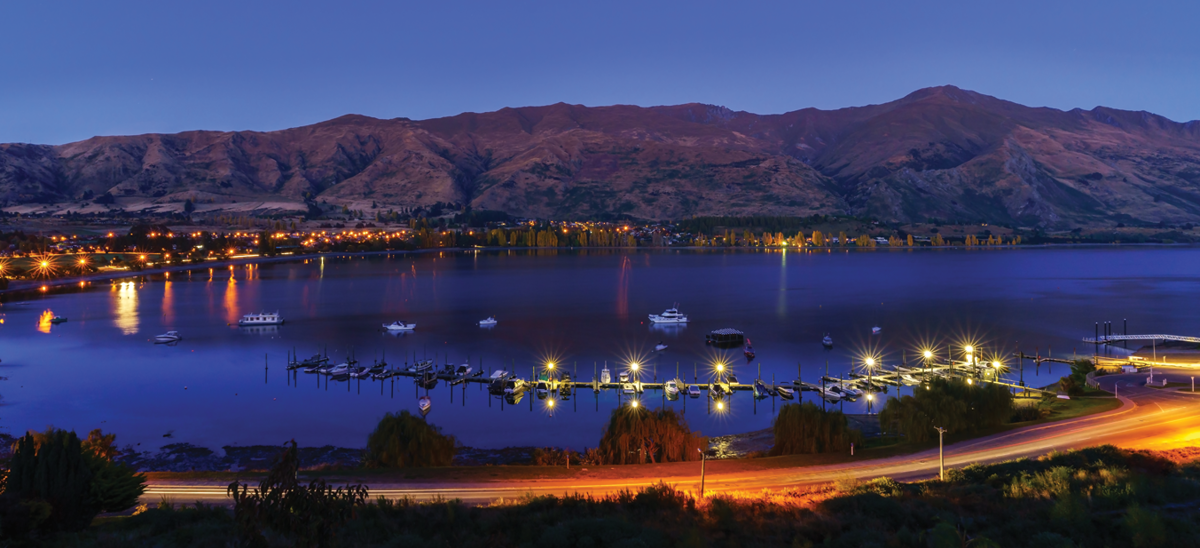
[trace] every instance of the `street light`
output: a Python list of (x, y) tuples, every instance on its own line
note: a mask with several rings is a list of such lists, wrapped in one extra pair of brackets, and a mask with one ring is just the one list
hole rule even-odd
[(704, 452), (701, 448), (697, 448), (697, 450), (701, 455), (701, 477), (700, 496), (703, 497), (704, 495), (705, 473), (705, 464), (706, 456)]

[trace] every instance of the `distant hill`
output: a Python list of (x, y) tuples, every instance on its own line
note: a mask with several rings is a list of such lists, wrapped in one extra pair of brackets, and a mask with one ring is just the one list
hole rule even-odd
[(1200, 122), (1177, 123), (1153, 114), (1103, 108), (1065, 111), (1028, 107), (950, 86), (923, 89), (886, 104), (826, 111), (805, 109), (778, 115), (760, 115), (701, 104), (656, 107), (549, 105), (418, 121), (351, 115), (309, 126), (270, 132), (191, 132), (95, 138), (59, 146), (0, 144), (0, 203), (7, 205), (76, 201), (103, 195), (143, 197), (157, 202), (259, 200), (299, 202), (307, 194), (333, 203), (369, 200), (395, 207), (453, 203), (538, 218), (576, 218), (624, 215), (646, 219), (669, 219), (700, 215), (808, 215), (816, 213), (850, 213), (903, 222), (938, 219), (1053, 228), (1131, 224), (1200, 222)]

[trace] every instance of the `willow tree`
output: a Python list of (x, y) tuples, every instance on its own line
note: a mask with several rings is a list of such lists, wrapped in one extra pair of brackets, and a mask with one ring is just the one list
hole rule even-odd
[(406, 409), (395, 415), (387, 413), (368, 438), (366, 461), (368, 467), (404, 467), (449, 466), (453, 458), (456, 442), (455, 437), (442, 434), (440, 429), (413, 415)]
[(798, 404), (788, 404), (783, 406), (773, 423), (773, 429), (775, 444), (770, 451), (770, 455), (808, 454), (847, 451), (851, 443), (861, 442), (862, 438), (861, 432), (850, 428), (847, 419), (844, 414), (837, 410), (826, 411), (809, 402)]
[(933, 439), (936, 427), (944, 428), (950, 432), (971, 432), (998, 426), (1009, 421), (1013, 413), (1013, 398), (1007, 387), (987, 382), (969, 383), (961, 379), (948, 380), (934, 377), (925, 388), (916, 390), (915, 395), (889, 399), (880, 414), (881, 427), (886, 431), (899, 433), (911, 442), (921, 442)]
[(707, 449), (708, 439), (698, 432), (693, 433), (682, 416), (669, 409), (650, 410), (638, 407), (622, 407), (614, 410), (605, 429), (598, 448), (602, 461), (606, 464), (636, 464), (700, 460), (699, 450)]

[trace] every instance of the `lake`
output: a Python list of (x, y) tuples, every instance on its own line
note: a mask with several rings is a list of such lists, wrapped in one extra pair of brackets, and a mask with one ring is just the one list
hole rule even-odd
[[(504, 367), (528, 379), (532, 368), (552, 361), (587, 381), (606, 362), (615, 373), (634, 360), (659, 378), (705, 379), (714, 360), (729, 361), (744, 384), (756, 378), (818, 382), (826, 367), (836, 377), (875, 353), (890, 367), (930, 344), (942, 355), (970, 340), (987, 355), (1051, 350), (1055, 356), (1093, 352), (1080, 338), (1093, 335), (1094, 321), (1113, 321), (1118, 334), (1127, 318), (1130, 333), (1198, 334), (1196, 299), (1200, 291), (1200, 248), (1113, 246), (998, 249), (835, 250), (568, 250), (474, 251), (336, 257), (136, 277), (39, 295), (10, 295), (0, 309), (1, 427), (13, 434), (52, 425), (84, 432), (99, 427), (144, 450), (179, 441), (208, 446), (297, 443), (360, 447), (384, 412), (416, 409), (415, 386), (405, 377), (383, 386), (377, 381), (337, 383), (301, 373), (292, 381), (283, 368), (291, 349), (304, 358), (322, 350), (339, 362), (352, 353), (365, 364), (383, 355), (392, 364), (425, 357), (492, 370)], [(534, 397), (504, 408), (479, 385), (451, 390), (443, 383), (429, 393), (435, 402), (428, 419), (467, 445), (484, 448), (524, 445), (594, 447), (618, 398), (615, 392), (582, 392), (550, 413)], [(685, 417), (693, 428), (712, 436), (767, 428), (780, 404), (738, 392), (728, 413), (708, 415), (704, 399), (687, 401)], [(752, 340), (758, 358), (748, 365), (738, 349), (720, 351), (704, 345), (705, 333), (724, 326), (740, 329)], [(288, 321), (278, 328), (236, 328), (242, 314), (278, 310)], [(692, 319), (686, 327), (656, 329), (646, 318), (676, 304)], [(1066, 372), (1066, 365), (1036, 372), (1030, 364), (1024, 377), (1034, 387), (1049, 384)], [(396, 320), (417, 322), (415, 333), (396, 337), (382, 332), (381, 325)], [(174, 328), (185, 337), (178, 346), (154, 345), (153, 336)], [(493, 329), (478, 328), (477, 321), (493, 315), (500, 321)], [(834, 350), (823, 350), (819, 340), (827, 332), (836, 340)], [(864, 412), (862, 401), (844, 404), (847, 412)], [(659, 394), (646, 392), (645, 404), (659, 406)], [(69, 317), (66, 323), (50, 325), (53, 314)], [(685, 401), (666, 404), (684, 410)]]

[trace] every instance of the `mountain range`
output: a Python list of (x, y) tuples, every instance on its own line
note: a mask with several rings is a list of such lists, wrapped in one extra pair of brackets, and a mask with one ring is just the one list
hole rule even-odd
[(308, 126), (276, 131), (210, 131), (99, 137), (62, 145), (0, 144), (0, 201), (5, 205), (76, 202), (108, 194), (162, 203), (320, 200), (336, 204), (369, 201), (395, 208), (454, 203), (528, 217), (559, 219), (629, 217), (654, 220), (706, 215), (782, 215), (851, 214), (898, 222), (948, 221), (1048, 228), (1200, 222), (1200, 121), (1180, 123), (1149, 113), (1104, 108), (1063, 110), (1029, 107), (952, 86), (925, 88), (886, 104), (830, 110), (806, 109), (766, 116), (703, 104), (652, 107), (555, 105), (517, 108), (418, 121), (350, 115)]

